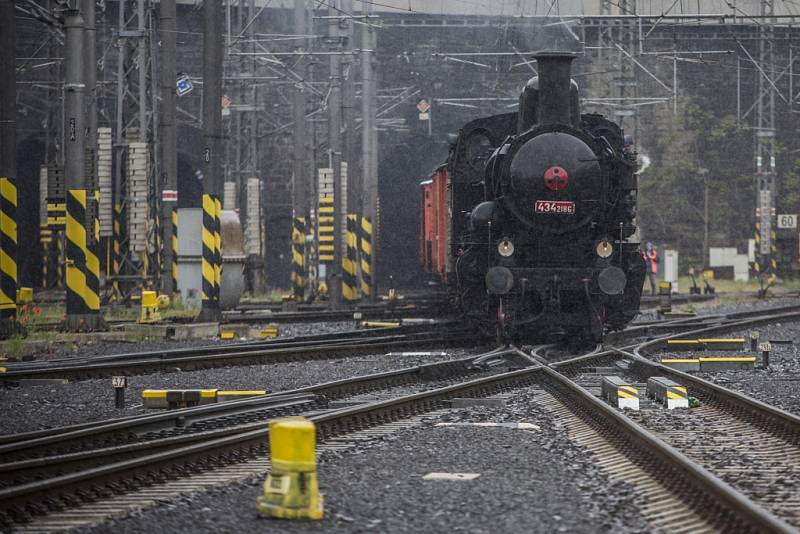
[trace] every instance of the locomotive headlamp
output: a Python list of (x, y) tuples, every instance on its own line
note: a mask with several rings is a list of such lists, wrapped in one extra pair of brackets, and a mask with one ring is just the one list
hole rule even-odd
[(613, 246), (609, 240), (603, 239), (597, 244), (596, 248), (596, 252), (599, 257), (605, 259), (609, 257), (613, 254)]
[(509, 257), (514, 254), (515, 248), (513, 243), (510, 239), (504, 238), (498, 245), (497, 249), (499, 254), (504, 257)]

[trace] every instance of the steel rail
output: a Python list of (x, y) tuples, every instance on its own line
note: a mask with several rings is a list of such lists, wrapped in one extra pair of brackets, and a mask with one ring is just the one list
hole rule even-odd
[(200, 348), (172, 356), (165, 356), (161, 353), (146, 353), (136, 360), (136, 355), (128, 355), (124, 358), (84, 359), (69, 363), (61, 362), (36, 366), (8, 366), (6, 372), (0, 374), (0, 380), (9, 381), (42, 378), (68, 378), (77, 379), (102, 377), (117, 374), (127, 375), (144, 374), (160, 370), (179, 368), (183, 370), (222, 366), (272, 363), (355, 356), (404, 347), (438, 346), (444, 343), (454, 344), (463, 339), (463, 334), (459, 337), (454, 330), (441, 332), (426, 332), (391, 335), (369, 338), (338, 341), (321, 344), (304, 343), (296, 345), (253, 347), (231, 351)]
[[(397, 418), (419, 411), (441, 407), (445, 401), (456, 395), (476, 396), (490, 394), (499, 390), (520, 387), (533, 383), (540, 374), (564, 384), (570, 383), (573, 390), (581, 390), (606, 412), (604, 416), (616, 418), (616, 427), (630, 432), (663, 460), (673, 462), (678, 472), (689, 478), (690, 482), (705, 491), (751, 527), (770, 532), (791, 532), (791, 528), (756, 505), (674, 449), (665, 444), (558, 372), (554, 368), (573, 366), (620, 353), (618, 349), (611, 349), (561, 362), (550, 367), (539, 365), (394, 399), (361, 405), (323, 414), (313, 419), (320, 425), (320, 435), (324, 438), (344, 432), (350, 428), (364, 426), (386, 417)], [(31, 504), (34, 499), (67, 491), (76, 490), (89, 482), (104, 485), (111, 493), (121, 491), (114, 483), (123, 480), (134, 472), (147, 476), (154, 471), (173, 469), (175, 463), (197, 462), (219, 454), (228, 457), (230, 447), (240, 450), (246, 449), (249, 454), (265, 451), (265, 430), (258, 429), (233, 436), (228, 436), (174, 450), (166, 451), (44, 481), (34, 482), (0, 491), (0, 509), (8, 510)], [(723, 324), (694, 331), (689, 334), (709, 332), (766, 322), (776, 319), (797, 318), (800, 312), (762, 316), (754, 319), (727, 322)], [(670, 337), (678, 337), (687, 333), (659, 338), (647, 343), (653, 344)], [(649, 365), (658, 365), (634, 353), (637, 361), (645, 360)]]
[[(590, 412), (583, 417), (596, 425), (600, 419), (605, 432), (616, 435), (638, 449), (641, 454), (655, 457), (656, 470), (667, 468), (673, 472), (669, 475), (674, 478), (681, 478), (693, 486), (697, 494), (713, 498), (718, 510), (697, 510), (706, 515), (713, 513), (718, 518), (725, 518), (727, 514), (735, 514), (744, 524), (731, 531), (738, 531), (746, 525), (761, 532), (782, 533), (792, 533), (797, 532), (791, 526), (768, 512), (710, 472), (627, 417), (622, 413), (563, 375), (548, 366), (541, 370), (559, 387), (568, 391), (572, 397), (567, 405), (572, 412), (580, 414), (580, 410), (576, 410), (578, 403)], [(698, 499), (696, 506), (703, 506), (707, 507), (709, 503)], [(735, 525), (728, 525), (729, 529)]]
[[(19, 507), (29, 506), (35, 512), (44, 512), (48, 501), (65, 492), (81, 491), (85, 495), (89, 483), (106, 487), (112, 494), (122, 487), (113, 485), (118, 482), (138, 476), (147, 476), (151, 472), (163, 472), (174, 467), (176, 463), (198, 462), (204, 458), (220, 454), (226, 455), (231, 448), (250, 454), (256, 452), (263, 453), (266, 447), (266, 434), (265, 423), (261, 423), (257, 428), (243, 432), (187, 445), (88, 469), (6, 488), (0, 490), (0, 510), (10, 512), (12, 516), (24, 514)], [(475, 388), (479, 390), (493, 381), (485, 382), (479, 379), (462, 384), (437, 388), (426, 392), (399, 398), (394, 401), (384, 401), (374, 404), (397, 407), (412, 399), (416, 400), (441, 401), (457, 391), (464, 393)], [(436, 368), (432, 363), (415, 368), (415, 372), (421, 376), (433, 376), (447, 371), (446, 367)], [(358, 411), (351, 408), (329, 411), (342, 414), (340, 418), (328, 418), (321, 416), (320, 423), (346, 422), (347, 416)], [(333, 382), (311, 387), (316, 391), (328, 391), (337, 386)], [(335, 426), (320, 428), (320, 436), (331, 435), (339, 432)], [(465, 368), (467, 359), (444, 363)], [(363, 385), (382, 373), (356, 379)], [(288, 396), (301, 390), (293, 390), (281, 393)], [(347, 386), (352, 386), (353, 379), (338, 382), (352, 382)], [(390, 372), (399, 375), (403, 370)]]
[[(656, 466), (663, 477), (678, 478), (706, 496), (703, 507), (706, 513), (715, 512), (717, 517), (727, 517), (727, 522), (741, 528), (751, 528), (767, 532), (794, 532), (788, 525), (768, 513), (675, 449), (666, 444), (561, 374), (546, 366), (537, 365), (530, 367), (400, 397), (327, 412), (310, 418), (317, 424), (319, 436), (322, 440), (383, 421), (400, 419), (445, 406), (447, 401), (458, 396), (485, 396), (538, 383), (568, 391), (574, 400), (568, 404), (574, 408), (578, 404), (591, 411), (590, 420), (603, 419), (606, 430), (617, 434), (642, 455), (657, 458)], [(136, 473), (145, 477), (153, 471), (169, 474), (170, 466), (209, 458), (231, 448), (251, 454), (265, 454), (267, 429), (259, 428), (251, 431), (186, 446), (58, 477), (0, 490), (0, 508), (14, 515), (23, 513), (20, 508), (29, 507), (37, 499), (83, 488), (93, 484), (107, 487), (111, 481), (119, 481)]]
[[(48, 447), (68, 448), (89, 440), (97, 441), (114, 439), (117, 435), (150, 432), (190, 425), (195, 421), (230, 416), (238, 413), (269, 408), (272, 404), (312, 396), (333, 400), (378, 389), (398, 386), (425, 380), (434, 380), (476, 371), (471, 365), (475, 356), (426, 364), (343, 379), (224, 403), (184, 408), (163, 412), (81, 424), (42, 431), (8, 436), (6, 443), (0, 445), (0, 456), (10, 458), (35, 448)], [(492, 351), (493, 355), (513, 352), (508, 349), (504, 351)]]
[(313, 344), (381, 337), (391, 333), (391, 335), (430, 332), (430, 326), (402, 326), (391, 330), (387, 329), (358, 330), (303, 336), (298, 336), (212, 345), (166, 349), (161, 349), (150, 351), (132, 352), (87, 358), (75, 357), (56, 358), (44, 361), (14, 362), (6, 364), (8, 368), (17, 369), (47, 365), (64, 362), (68, 363), (115, 361), (145, 357), (179, 357), (185, 355), (191, 356), (195, 355), (200, 351), (210, 354), (248, 351), (260, 348), (270, 348), (284, 346), (304, 346)]

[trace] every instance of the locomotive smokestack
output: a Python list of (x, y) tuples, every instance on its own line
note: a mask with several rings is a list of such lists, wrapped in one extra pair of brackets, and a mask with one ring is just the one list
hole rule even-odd
[(568, 125), (572, 123), (572, 116), (570, 91), (571, 87), (571, 64), (574, 58), (574, 54), (557, 54), (549, 53), (535, 56), (537, 60), (539, 76), (538, 113), (538, 123), (543, 125), (548, 124), (563, 124)]
[(580, 117), (577, 102), (577, 83), (574, 88), (571, 76), (571, 65), (573, 60), (582, 53), (582, 44), (573, 28), (577, 24), (573, 21), (564, 21), (545, 25), (538, 30), (534, 38), (533, 55), (538, 64), (538, 77), (531, 80), (523, 92), (520, 104), (520, 115), (519, 126), (521, 131), (530, 127), (533, 120), (540, 125), (550, 124), (579, 125)]

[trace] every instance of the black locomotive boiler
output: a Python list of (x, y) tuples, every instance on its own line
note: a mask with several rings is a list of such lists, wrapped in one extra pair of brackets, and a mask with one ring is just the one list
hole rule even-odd
[[(634, 239), (637, 192), (636, 154), (619, 126), (597, 114), (580, 114), (578, 86), (571, 78), (571, 65), (576, 53), (544, 50), (535, 54), (539, 74), (528, 82), (521, 95), (518, 112), (481, 118), (464, 125), (453, 145), (445, 169), (440, 168), (423, 188), (424, 207), (422, 256), (443, 252), (437, 268), (464, 314), (487, 332), (507, 341), (524, 341), (564, 339), (597, 342), (605, 331), (623, 328), (638, 312), (645, 272), (639, 245)], [(424, 226), (439, 221), (443, 213), (447, 213), (446, 223), (431, 231)], [(440, 192), (425, 198), (425, 186), (430, 193)]]

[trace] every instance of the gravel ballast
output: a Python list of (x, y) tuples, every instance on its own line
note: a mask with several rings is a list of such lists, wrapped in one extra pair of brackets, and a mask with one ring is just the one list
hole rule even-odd
[[(288, 522), (260, 519), (255, 512), (255, 500), (261, 493), (262, 477), (216, 490), (188, 496), (176, 502), (165, 503), (134, 516), (90, 529), (91, 534), (188, 531), (206, 533), (231, 532), (299, 533), (314, 532), (473, 532), (647, 532), (647, 525), (638, 512), (636, 494), (626, 482), (610, 482), (586, 449), (570, 441), (562, 424), (536, 403), (532, 389), (517, 393), (507, 407), (455, 410), (438, 419), (430, 419), (422, 426), (383, 437), (342, 452), (323, 452), (319, 464), (320, 487), (326, 498), (326, 516), (322, 522)], [(522, 430), (502, 427), (434, 426), (438, 422), (531, 422), (541, 427), (537, 430)], [(479, 473), (479, 477), (470, 481), (432, 481), (421, 478), (429, 472)]]
[[(800, 396), (797, 392), (800, 385), (800, 353), (798, 349), (800, 342), (800, 322), (789, 322), (757, 327), (747, 331), (733, 332), (732, 336), (748, 337), (750, 332), (755, 331), (759, 332), (760, 341), (771, 341), (770, 368), (759, 368), (761, 361), (761, 354), (757, 354), (757, 363), (755, 370), (743, 370), (694, 373), (698, 376), (724, 386), (744, 393), (757, 399), (800, 416)], [(774, 341), (788, 341), (792, 343), (774, 343)], [(723, 356), (732, 353), (720, 353), (715, 355)]]
[[(165, 340), (143, 339), (138, 341), (114, 342), (91, 341), (59, 343), (52, 343), (50, 347), (33, 355), (36, 360), (45, 360), (61, 358), (104, 356), (110, 355), (185, 348), (222, 345), (242, 342), (241, 338), (227, 341), (216, 339)], [(317, 335), (350, 331), (354, 330), (354, 324), (351, 320), (344, 322), (296, 323), (282, 324), (278, 325), (278, 337), (287, 337)]]
[(144, 413), (141, 394), (144, 389), (198, 389), (207, 388), (230, 389), (265, 389), (279, 391), (336, 380), (466, 356), (465, 350), (451, 350), (443, 357), (441, 349), (434, 349), (428, 357), (419, 349), (409, 355), (394, 353), (390, 356), (383, 354), (336, 359), (225, 367), (205, 370), (165, 372), (129, 377), (126, 392), (126, 409), (114, 409), (114, 393), (110, 379), (96, 379), (63, 384), (30, 385), (0, 388), (0, 407), (4, 412), (4, 423), (0, 428), (0, 434), (16, 433)]

